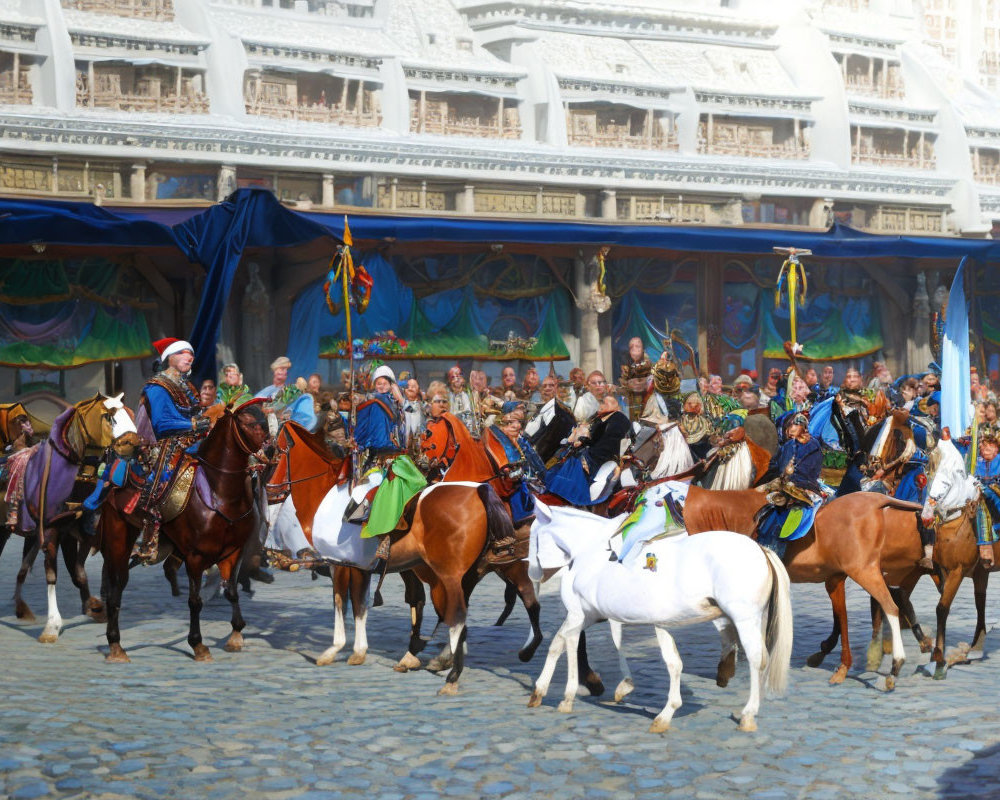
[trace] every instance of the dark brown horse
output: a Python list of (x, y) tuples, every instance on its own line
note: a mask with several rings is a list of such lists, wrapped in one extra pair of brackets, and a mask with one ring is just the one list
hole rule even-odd
[(112, 428), (117, 412), (125, 413), (119, 403), (98, 394), (67, 409), (55, 419), (48, 439), (24, 456), (27, 460), (23, 473), (23, 498), (20, 505), (18, 532), (26, 537), (24, 556), (17, 580), (15, 595), (16, 611), (21, 619), (34, 619), (21, 594), (24, 581), (38, 550), (43, 552), (47, 585), (48, 612), (46, 625), (38, 640), (44, 643), (56, 642), (63, 623), (56, 599), (58, 556), (61, 551), (72, 580), (80, 593), (83, 613), (98, 621), (104, 620), (104, 604), (91, 594), (84, 564), (92, 543), (81, 527), (79, 504), (92, 490), (95, 484), (96, 466), (113, 440)]
[[(880, 494), (859, 492), (836, 498), (818, 511), (812, 530), (803, 538), (788, 544), (784, 561), (791, 580), (798, 583), (824, 583), (832, 604), (836, 623), (833, 635), (821, 644), (821, 651), (809, 659), (810, 666), (817, 666), (841, 636), (841, 663), (829, 682), (842, 683), (853, 663), (848, 638), (845, 580), (849, 577), (865, 589), (882, 608), (893, 631), (893, 663), (891, 673), (886, 679), (886, 689), (892, 688), (905, 657), (899, 632), (899, 609), (887, 587), (908, 583), (921, 573), (916, 563), (920, 557), (921, 549), (916, 513), (921, 507)], [(755, 491), (709, 491), (691, 486), (684, 505), (684, 522), (690, 534), (710, 530), (728, 530), (749, 534), (755, 529), (754, 515), (765, 504), (765, 494)], [(873, 640), (869, 653), (869, 668), (876, 669), (882, 657), (882, 644)], [(913, 632), (919, 640), (924, 637), (916, 625)]]
[[(243, 646), (242, 629), (246, 626), (240, 610), (238, 592), (235, 580), (238, 562), (247, 539), (258, 530), (260, 508), (254, 493), (249, 473), (250, 457), (262, 447), (268, 436), (266, 420), (257, 403), (252, 401), (234, 410), (227, 409), (197, 450), (191, 491), (185, 506), (175, 518), (163, 521), (160, 542), (161, 551), (166, 547), (183, 559), (189, 582), (190, 626), (188, 640), (196, 661), (211, 661), (210, 651), (202, 641), (200, 622), (202, 574), (213, 565), (218, 565), (226, 597), (232, 605), (232, 632), (225, 646), (227, 651), (240, 651)], [(104, 558), (107, 591), (109, 662), (128, 662), (129, 658), (120, 643), (119, 618), (123, 591), (128, 581), (130, 556), (144, 521), (133, 511), (129, 514), (125, 509), (134, 505), (136, 488), (113, 489), (103, 505), (99, 529), (100, 545)]]

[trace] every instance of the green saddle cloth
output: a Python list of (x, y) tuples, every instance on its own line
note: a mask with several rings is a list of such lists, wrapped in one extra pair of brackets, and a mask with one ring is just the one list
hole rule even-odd
[(408, 501), (427, 486), (427, 481), (410, 457), (404, 455), (394, 459), (389, 466), (385, 479), (378, 488), (372, 501), (369, 517), (361, 532), (361, 538), (369, 538), (387, 533), (395, 529)]

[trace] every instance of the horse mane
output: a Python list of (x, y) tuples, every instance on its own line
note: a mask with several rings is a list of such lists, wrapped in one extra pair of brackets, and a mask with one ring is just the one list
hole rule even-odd
[(473, 438), (463, 423), (451, 412), (444, 412), (440, 417), (448, 427), (458, 447), (455, 459), (449, 467), (444, 478), (445, 481), (457, 481), (461, 480), (477, 482), (482, 482), (495, 476), (495, 469), (487, 454), (485, 446)]
[(338, 458), (316, 439), (305, 427), (298, 423), (288, 419), (283, 425), (282, 428), (286, 436), (290, 436), (296, 444), (300, 443), (305, 445), (309, 450), (329, 464), (339, 464), (343, 462), (344, 458)]

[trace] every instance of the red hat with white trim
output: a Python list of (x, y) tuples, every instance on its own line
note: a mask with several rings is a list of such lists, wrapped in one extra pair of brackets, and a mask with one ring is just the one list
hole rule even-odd
[(169, 356), (186, 351), (190, 351), (194, 355), (193, 346), (187, 341), (175, 338), (164, 338), (153, 342), (153, 345), (159, 354), (161, 361), (165, 361)]

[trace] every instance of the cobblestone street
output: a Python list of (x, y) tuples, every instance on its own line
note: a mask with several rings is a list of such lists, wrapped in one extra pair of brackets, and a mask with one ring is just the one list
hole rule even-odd
[[(740, 733), (732, 717), (745, 703), (749, 680), (743, 663), (726, 690), (714, 685), (719, 639), (710, 623), (678, 631), (683, 666), (683, 704), (668, 735), (645, 732), (666, 699), (667, 675), (650, 630), (628, 629), (624, 638), (638, 687), (623, 705), (609, 699), (619, 676), (606, 625), (590, 634), (590, 655), (609, 689), (603, 698), (580, 698), (571, 716), (556, 712), (566, 668), (561, 664), (543, 707), (529, 710), (525, 705), (563, 611), (553, 584), (544, 586), (542, 618), (547, 639), (531, 664), (521, 664), (516, 654), (526, 635), (527, 620), (520, 605), (504, 628), (491, 626), (502, 607), (502, 585), (489, 577), (473, 596), (467, 667), (458, 697), (436, 697), (444, 677), (423, 670), (399, 675), (391, 667), (404, 651), (409, 620), (398, 577), (386, 580), (386, 605), (370, 613), (368, 660), (363, 666), (346, 666), (350, 645), (331, 667), (316, 667), (313, 660), (330, 643), (332, 624), (330, 581), (283, 573), (245, 600), (247, 651), (231, 655), (220, 648), (229, 631), (229, 605), (219, 597), (207, 603), (203, 616), (206, 641), (213, 649), (214, 664), (193, 663), (188, 645), (186, 598), (173, 598), (159, 568), (134, 570), (125, 597), (121, 634), (132, 664), (104, 664), (104, 628), (78, 615), (77, 595), (63, 569), (58, 587), (66, 626), (56, 645), (37, 643), (45, 615), (44, 575), (39, 565), (29, 578), (27, 598), (40, 621), (18, 623), (11, 598), (19, 546), (15, 540), (0, 563), (0, 647), (6, 672), (0, 742), (0, 796), (133, 797), (469, 798), (484, 797), (586, 798), (647, 796), (781, 798), (1000, 797), (1000, 720), (990, 654), (1000, 648), (995, 599), (989, 601), (986, 661), (955, 666), (943, 682), (934, 682), (909, 632), (904, 632), (908, 658), (895, 692), (882, 692), (883, 676), (862, 671), (868, 637), (868, 598), (852, 585), (848, 595), (856, 667), (843, 685), (828, 686), (836, 652), (819, 669), (803, 666), (831, 626), (828, 601), (821, 586), (793, 586), (796, 636), (788, 695), (762, 704), (758, 734)], [(952, 613), (950, 644), (970, 639), (974, 622), (971, 583), (965, 582)], [(932, 631), (936, 592), (927, 580), (916, 591), (915, 607)], [(99, 585), (100, 557), (88, 564), (94, 586)], [(423, 657), (442, 646), (440, 634)]]

